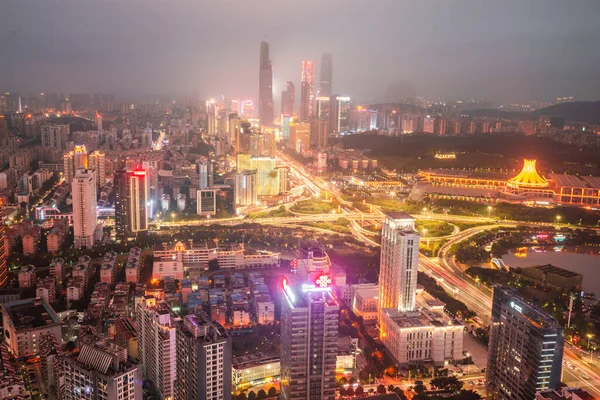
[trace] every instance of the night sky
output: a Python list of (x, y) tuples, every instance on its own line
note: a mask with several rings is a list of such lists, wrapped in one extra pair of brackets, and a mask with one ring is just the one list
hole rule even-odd
[(276, 103), (286, 80), (291, 80), (300, 88), (300, 68), (303, 58), (316, 61), (316, 83), (322, 52), (331, 52), (333, 59), (333, 91), (361, 102), (393, 101), (408, 96), (440, 97), (447, 100), (483, 97), (496, 101), (552, 100), (558, 96), (573, 96), (582, 100), (598, 100), (600, 90), (600, 0), (410, 0), (254, 0), (238, 1), (216, 0), (122, 0), (58, 1), (3, 0), (0, 6), (0, 90), (21, 92), (112, 93), (123, 96), (196, 94), (203, 98), (220, 96), (257, 99), (260, 42), (265, 36), (270, 45), (273, 64)]

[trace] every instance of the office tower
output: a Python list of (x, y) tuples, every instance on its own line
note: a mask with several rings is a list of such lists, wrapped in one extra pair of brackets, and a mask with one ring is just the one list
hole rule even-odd
[(74, 248), (91, 248), (94, 244), (94, 235), (97, 224), (97, 213), (96, 209), (97, 201), (97, 191), (96, 178), (93, 171), (84, 169), (78, 169), (72, 181), (72, 198), (73, 214)]
[(290, 138), (290, 126), (292, 119), (292, 117), (287, 115), (282, 115), (281, 118), (281, 139), (285, 141), (289, 140)]
[(228, 127), (228, 135), (227, 140), (230, 145), (235, 144), (237, 147), (237, 143), (240, 129), (240, 122), (237, 112), (229, 114)]
[(560, 387), (564, 342), (561, 325), (549, 315), (523, 300), (513, 289), (498, 286), (493, 289), (492, 322), (490, 336), (487, 375), (487, 397), (494, 400), (514, 399), (525, 400), (536, 400), (536, 391), (548, 389), (556, 389)]
[(145, 170), (138, 169), (133, 171), (127, 170), (116, 171), (114, 175), (115, 205), (115, 226), (117, 238), (122, 240), (135, 237), (140, 233), (147, 230), (147, 179)]
[(144, 296), (136, 306), (136, 324), (138, 340), (138, 355), (143, 368), (144, 376), (152, 382), (160, 394), (160, 398), (173, 398), (175, 393), (174, 386), (177, 376), (176, 359), (177, 355), (176, 342), (176, 324), (181, 320), (164, 301), (157, 299), (153, 296)]
[(245, 207), (255, 205), (257, 204), (257, 174), (256, 170), (244, 170), (235, 175), (235, 205)]
[(400, 311), (413, 311), (415, 307), (415, 299), (417, 280), (419, 241), (419, 235), (415, 230), (415, 218), (403, 212), (387, 212), (382, 226), (381, 241), (381, 253), (379, 287), (379, 299), (380, 309), (387, 308), (396, 309)]
[(286, 90), (282, 91), (281, 100), (281, 114), (289, 116), (293, 115), (294, 110), (295, 94), (295, 87), (292, 81), (286, 81)]
[(312, 116), (312, 111), (314, 80), (314, 63), (311, 61), (303, 61), (302, 64), (301, 96), (300, 111), (300, 121), (308, 121)]
[(213, 187), (213, 179), (214, 174), (212, 162), (209, 161), (199, 162), (198, 168), (199, 166), (199, 189), (208, 189)]
[(324, 274), (318, 277), (314, 283), (302, 283), (292, 286), (284, 277), (283, 284), (283, 294), (281, 320), (281, 400), (333, 400), (335, 396), (335, 374), (337, 351), (337, 344), (339, 317), (339, 306), (331, 295), (331, 277)]
[(302, 153), (310, 148), (311, 140), (311, 124), (308, 122), (292, 122), (290, 125), (290, 139), (288, 143), (288, 148), (292, 149), (297, 153)]
[(327, 121), (329, 117), (330, 103), (330, 97), (323, 97), (321, 96), (316, 98), (316, 104), (315, 117), (321, 120), (323, 120)]
[(60, 393), (62, 399), (69, 400), (87, 399), (92, 400), (110, 400), (114, 399), (125, 400), (142, 400), (142, 369), (139, 364), (129, 361), (127, 357), (127, 350), (108, 341), (99, 339), (98, 341), (84, 344), (79, 352), (63, 359), (62, 370), (65, 382), (64, 388)]
[(5, 287), (8, 277), (8, 270), (6, 261), (7, 257), (7, 251), (5, 241), (5, 226), (3, 218), (4, 218), (4, 211), (3, 202), (0, 198), (0, 287)]
[(96, 125), (99, 132), (102, 132), (103, 130), (102, 116), (100, 113), (96, 113), (95, 118)]
[(346, 129), (348, 128), (348, 114), (350, 110), (350, 98), (345, 96), (331, 95), (329, 103), (329, 111), (328, 115), (329, 125), (329, 131), (332, 135), (337, 136)]
[(212, 216), (216, 215), (217, 208), (216, 201), (217, 194), (217, 190), (209, 189), (203, 189), (201, 190), (197, 190), (197, 214), (204, 216)]
[(93, 170), (96, 175), (96, 180), (97, 186), (102, 187), (106, 182), (106, 168), (105, 153), (99, 149), (88, 155), (88, 161), (89, 169)]
[(69, 125), (41, 125), (41, 131), (42, 147), (53, 148), (66, 149), (66, 144), (68, 140), (69, 136)]
[(320, 150), (326, 148), (328, 144), (328, 136), (327, 132), (328, 126), (328, 121), (319, 119), (312, 119), (310, 122), (310, 146)]
[(273, 72), (272, 63), (269, 57), (269, 44), (266, 42), (261, 42), (260, 53), (259, 80), (259, 122), (261, 127), (272, 127), (274, 122), (273, 90)]
[(332, 58), (330, 53), (323, 53), (322, 57), (320, 73), (320, 79), (319, 96), (327, 97), (331, 96), (332, 92), (332, 77), (333, 73), (332, 68)]
[(289, 173), (289, 167), (286, 165), (278, 165), (276, 168), (279, 181), (279, 192), (282, 193), (288, 192), (290, 190)]
[(210, 320), (207, 316), (190, 314), (184, 317), (183, 321), (177, 324), (177, 379), (175, 383), (175, 398), (179, 400), (231, 400), (232, 370), (231, 362), (232, 358), (231, 338), (225, 329), (219, 324)]

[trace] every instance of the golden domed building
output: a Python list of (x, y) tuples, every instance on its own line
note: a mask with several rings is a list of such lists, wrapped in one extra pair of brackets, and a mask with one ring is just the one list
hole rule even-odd
[(536, 160), (529, 159), (525, 159), (522, 170), (519, 174), (508, 180), (502, 194), (509, 199), (531, 199), (548, 198), (552, 199), (554, 196), (554, 192), (550, 187), (548, 180), (538, 174), (536, 167)]

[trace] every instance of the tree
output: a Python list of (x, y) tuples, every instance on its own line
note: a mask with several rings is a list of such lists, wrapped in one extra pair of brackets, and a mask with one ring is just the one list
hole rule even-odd
[(459, 394), (457, 395), (452, 397), (452, 399), (457, 400), (479, 400), (482, 398), (481, 397), (478, 393), (471, 390), (461, 390)]
[(390, 384), (387, 389), (389, 393), (390, 392), (393, 392), (395, 388), (394, 385), (392, 385)]
[(239, 400), (247, 400), (247, 398), (246, 394), (242, 392), (242, 393), (239, 394), (236, 399)]
[(276, 396), (277, 392), (276, 388), (274, 387), (270, 387), (268, 390), (268, 396), (270, 397), (272, 397)]
[(421, 394), (425, 392), (425, 387), (423, 381), (416, 381), (415, 383), (414, 390), (416, 393)]
[(220, 268), (219, 263), (217, 259), (213, 259), (208, 262), (208, 267), (209, 271), (214, 272), (219, 270)]
[(343, 387), (342, 386), (339, 390), (339, 395), (342, 396), (346, 396), (347, 394), (347, 390)]
[(402, 389), (398, 387), (395, 387), (393, 391), (393, 392), (399, 396), (401, 400), (407, 400), (407, 398)]
[(266, 394), (265, 390), (261, 389), (258, 393), (257, 398), (259, 400), (263, 400), (267, 398), (267, 392)]
[(250, 391), (248, 394), (248, 400), (256, 400), (257, 397), (255, 392), (254, 391)]
[(382, 384), (381, 384), (377, 386), (377, 393), (381, 394), (385, 394), (386, 393), (386, 389), (384, 385)]
[(346, 391), (346, 395), (351, 397), (354, 396), (355, 392), (353, 388), (351, 387), (349, 387)]
[(341, 377), (343, 378), (340, 378), (338, 382), (340, 384), (338, 385), (343, 385), (348, 383), (348, 381), (346, 377)]
[(355, 391), (355, 395), (358, 396), (363, 396), (365, 392), (363, 387), (362, 386), (358, 386)]

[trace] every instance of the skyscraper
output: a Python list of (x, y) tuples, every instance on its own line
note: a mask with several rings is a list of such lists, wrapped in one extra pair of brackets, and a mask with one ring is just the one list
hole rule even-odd
[(74, 176), (77, 170), (81, 168), (88, 169), (88, 154), (85, 145), (76, 145), (73, 151), (66, 152), (63, 156), (63, 175), (67, 183), (71, 183)]
[(97, 202), (97, 191), (96, 178), (93, 171), (84, 169), (78, 169), (72, 181), (73, 230), (74, 230), (74, 248), (92, 248), (94, 244), (94, 235), (97, 224), (97, 212), (96, 208)]
[(8, 276), (8, 271), (6, 262), (7, 256), (4, 237), (5, 233), (5, 226), (3, 218), (3, 206), (2, 199), (0, 199), (0, 287), (5, 286)]
[(335, 374), (337, 351), (337, 342), (339, 318), (339, 306), (331, 295), (331, 277), (324, 274), (318, 277), (313, 283), (305, 283), (292, 286), (284, 277), (282, 285), (283, 293), (281, 320), (281, 400), (333, 400), (335, 396)]
[(314, 83), (314, 65), (313, 61), (303, 61), (302, 64), (301, 96), (300, 113), (300, 121), (308, 121), (312, 116), (312, 106), (314, 94), (313, 95)]
[(332, 58), (330, 53), (323, 53), (322, 57), (320, 73), (320, 79), (319, 96), (326, 97), (331, 96), (332, 92), (332, 77), (333, 73), (332, 66)]
[(273, 72), (272, 63), (269, 57), (269, 44), (265, 41), (261, 42), (260, 55), (259, 80), (259, 118), (260, 126), (272, 127), (274, 123), (273, 89)]
[(96, 176), (96, 180), (97, 186), (102, 187), (106, 182), (106, 170), (105, 153), (99, 149), (88, 155), (88, 160), (89, 168), (95, 172)]
[(329, 123), (329, 133), (335, 136), (337, 136), (346, 129), (348, 128), (348, 115), (350, 108), (350, 97), (335, 95), (330, 96), (328, 117)]
[(208, 189), (213, 187), (213, 169), (212, 162), (209, 161), (199, 162), (198, 168), (199, 166), (199, 189)]
[(207, 316), (190, 314), (184, 317), (183, 321), (177, 324), (177, 379), (175, 383), (175, 399), (180, 400), (231, 400), (232, 370), (231, 360), (232, 360), (231, 338), (225, 329), (219, 324), (210, 320)]
[(536, 400), (536, 391), (548, 389), (558, 389), (560, 385), (564, 343), (561, 325), (549, 315), (523, 300), (512, 288), (495, 287), (493, 291), (492, 320), (490, 335), (487, 375), (487, 397), (494, 400), (514, 399), (525, 400)]
[(257, 170), (244, 170), (235, 175), (235, 205), (245, 207), (255, 205), (257, 204)]
[(379, 299), (380, 309), (391, 308), (401, 311), (411, 311), (415, 309), (415, 298), (417, 279), (419, 240), (419, 234), (414, 230), (415, 219), (408, 214), (401, 212), (387, 212), (382, 226), (381, 241), (381, 252), (379, 286)]
[(319, 119), (312, 119), (310, 123), (310, 137), (311, 147), (313, 147), (320, 150), (326, 148), (328, 144), (328, 136), (327, 132), (328, 126), (328, 121)]
[(114, 175), (115, 205), (115, 225), (117, 237), (122, 240), (135, 237), (140, 233), (147, 230), (147, 186), (146, 171), (141, 169), (131, 171), (127, 170), (116, 171)]
[(281, 98), (281, 114), (289, 116), (293, 115), (294, 110), (295, 94), (295, 87), (292, 81), (286, 81), (286, 90), (282, 91)]
[(136, 324), (138, 340), (138, 356), (143, 366), (144, 376), (152, 382), (160, 394), (160, 398), (174, 398), (174, 384), (177, 376), (176, 359), (177, 355), (176, 342), (176, 325), (181, 319), (169, 307), (165, 302), (152, 296), (144, 296), (136, 308)]

